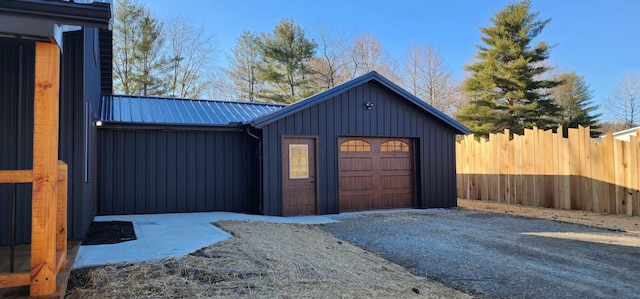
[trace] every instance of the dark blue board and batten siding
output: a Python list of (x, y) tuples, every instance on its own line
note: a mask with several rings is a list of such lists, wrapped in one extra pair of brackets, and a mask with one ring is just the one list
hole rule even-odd
[(216, 211), (258, 212), (257, 173), (258, 165), (257, 140), (242, 131), (210, 131), (190, 129), (184, 130), (132, 129), (127, 130), (102, 128), (99, 135), (99, 185), (98, 189), (99, 203), (98, 215), (155, 213), (174, 213)]
[[(318, 186), (318, 214), (339, 213), (338, 140), (339, 136), (370, 137), (404, 137), (413, 139), (415, 146), (415, 159), (416, 200), (418, 208), (447, 208), (456, 206), (455, 135), (460, 132), (436, 117), (432, 116), (378, 82), (374, 80), (356, 86), (332, 97), (300, 110), (292, 114), (262, 126), (263, 142), (263, 187), (264, 213), (268, 215), (282, 215), (282, 162), (281, 158), (282, 136), (293, 135), (303, 135), (317, 136)], [(369, 110), (364, 106), (369, 101), (375, 106)]]

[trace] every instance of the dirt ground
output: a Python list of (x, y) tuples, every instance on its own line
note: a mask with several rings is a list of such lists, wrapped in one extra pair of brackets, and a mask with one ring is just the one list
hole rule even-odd
[[(471, 296), (440, 283), (442, 278), (415, 274), (415, 269), (402, 267), (366, 250), (334, 237), (315, 226), (306, 225), (276, 224), (261, 222), (236, 222), (226, 221), (215, 224), (233, 234), (234, 238), (209, 246), (182, 258), (174, 258), (153, 262), (112, 265), (74, 270), (67, 293), (67, 298), (144, 298), (148, 297), (165, 298), (193, 298), (198, 297), (243, 298), (405, 298), (409, 297), (462, 298)], [(569, 211), (510, 205), (483, 201), (459, 200), (458, 204), (462, 209), (566, 222), (640, 235), (639, 217), (617, 216), (581, 211)]]
[(631, 234), (640, 235), (640, 217), (636, 217), (621, 215), (616, 215), (604, 214), (587, 211), (566, 210), (545, 208), (506, 204), (489, 201), (458, 199), (458, 206), (464, 209), (489, 212), (504, 213), (509, 215), (552, 220), (562, 222), (578, 224), (593, 227), (625, 232)]
[(335, 238), (314, 226), (290, 224), (277, 224), (261, 222), (238, 222), (226, 221), (215, 224), (233, 234), (233, 238), (202, 249), (185, 257), (135, 264), (124, 264), (73, 270), (66, 298), (200, 298), (204, 297), (253, 298), (450, 298), (465, 298), (470, 296), (445, 286), (428, 278), (414, 275), (409, 270), (353, 245)]

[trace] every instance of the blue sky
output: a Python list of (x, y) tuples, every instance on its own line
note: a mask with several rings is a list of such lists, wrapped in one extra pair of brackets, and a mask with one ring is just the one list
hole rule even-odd
[[(216, 40), (219, 50), (216, 63), (220, 66), (227, 65), (226, 59), (235, 45), (235, 39), (245, 30), (257, 32), (271, 32), (276, 24), (286, 17), (292, 18), (311, 34), (318, 23), (323, 22), (332, 30), (352, 38), (363, 33), (370, 33), (379, 40), (391, 58), (400, 61), (403, 55), (412, 44), (434, 44), (451, 72), (461, 80), (464, 75), (463, 67), (472, 60), (476, 52), (475, 45), (481, 43), (479, 27), (490, 25), (490, 18), (511, 1), (501, 0), (412, 0), (382, 1), (378, 0), (360, 1), (335, 0), (317, 1), (293, 1), (261, 0), (229, 1), (193, 0), (186, 1), (164, 0), (137, 0), (160, 18), (176, 15), (182, 15), (205, 25)], [(550, 53), (550, 63), (564, 71), (574, 71), (584, 76), (594, 93), (594, 103), (603, 106), (603, 101), (611, 95), (625, 75), (640, 72), (640, 0), (532, 0), (532, 11), (538, 11), (540, 18), (552, 20), (537, 38), (555, 46)]]

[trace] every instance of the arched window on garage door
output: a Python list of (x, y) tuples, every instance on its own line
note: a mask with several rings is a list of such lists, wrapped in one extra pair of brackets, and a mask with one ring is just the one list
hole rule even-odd
[(348, 140), (341, 143), (340, 147), (340, 151), (343, 152), (370, 152), (371, 150), (371, 145), (367, 142), (363, 140), (355, 139), (351, 139), (353, 140)]
[(396, 140), (391, 140), (385, 142), (381, 144), (380, 149), (381, 152), (409, 152), (409, 144), (406, 143), (402, 141)]

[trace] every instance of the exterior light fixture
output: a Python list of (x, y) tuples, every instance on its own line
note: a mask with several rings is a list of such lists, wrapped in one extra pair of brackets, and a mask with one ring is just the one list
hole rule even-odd
[(366, 101), (365, 106), (367, 110), (371, 110), (374, 106), (375, 105), (371, 102), (367, 102)]
[(101, 120), (97, 120), (95, 123), (95, 124), (97, 127), (101, 127), (103, 124)]

